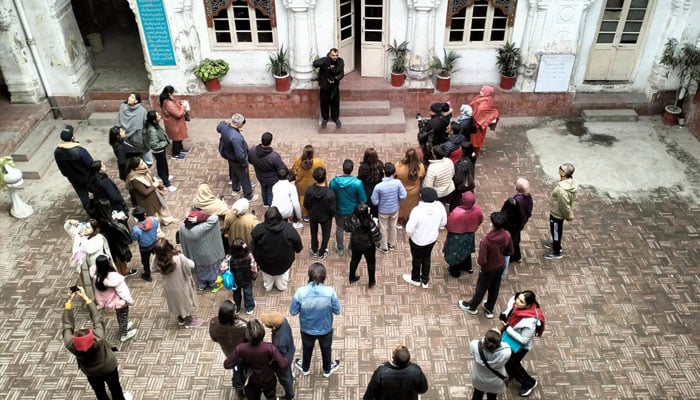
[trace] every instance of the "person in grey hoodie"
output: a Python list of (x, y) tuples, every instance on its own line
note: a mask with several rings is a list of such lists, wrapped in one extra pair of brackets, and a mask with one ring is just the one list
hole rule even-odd
[(249, 163), (253, 165), (257, 179), (261, 186), (261, 192), (263, 205), (267, 207), (271, 205), (273, 199), (272, 190), (274, 184), (278, 182), (279, 178), (278, 171), (281, 169), (288, 169), (279, 154), (272, 149), (271, 144), (273, 137), (272, 133), (268, 132), (264, 132), (261, 137), (261, 143), (250, 148), (248, 152)]
[(573, 178), (573, 174), (575, 170), (574, 164), (566, 163), (559, 166), (559, 171), (560, 180), (556, 185), (550, 197), (550, 232), (552, 236), (552, 243), (544, 243), (544, 247), (552, 251), (545, 254), (544, 259), (562, 259), (562, 252), (561, 241), (563, 233), (563, 226), (564, 220), (570, 221), (573, 220), (577, 188), (577, 183)]
[(219, 268), (225, 255), (220, 232), (219, 217), (215, 215), (209, 215), (200, 210), (193, 209), (181, 224), (179, 230), (179, 237), (183, 254), (195, 263), (195, 271), (196, 285), (200, 291), (210, 287), (215, 294), (222, 287), (215, 283), (219, 272)]
[(431, 260), (431, 255), (432, 249), (439, 236), (439, 228), (445, 226), (447, 222), (447, 217), (445, 208), (441, 203), (437, 202), (438, 198), (437, 192), (432, 187), (423, 187), (420, 192), (420, 200), (418, 205), (412, 210), (406, 225), (406, 232), (409, 237), (409, 241), (412, 260), (412, 270), (410, 274), (403, 274), (402, 278), (408, 283), (415, 286), (421, 286), (425, 289), (428, 288)]
[(363, 183), (358, 178), (351, 175), (354, 167), (354, 162), (349, 159), (345, 159), (343, 163), (343, 175), (337, 176), (332, 179), (329, 184), (330, 189), (335, 193), (337, 204), (337, 212), (335, 216), (336, 226), (336, 231), (335, 235), (336, 243), (336, 252), (341, 258), (344, 254), (344, 228), (346, 223), (353, 215), (355, 208), (358, 204), (366, 203), (367, 197)]
[[(497, 329), (489, 329), (482, 339), (475, 339), (470, 342), (470, 347), (474, 360), (471, 371), (471, 376), (473, 388), (473, 393), (472, 400), (481, 400), (486, 392), (487, 400), (493, 400), (497, 399), (497, 395), (506, 392), (506, 387), (505, 380), (506, 370), (505, 366), (511, 355), (511, 349), (505, 344), (501, 342), (501, 332)], [(500, 376), (496, 375), (492, 370), (498, 372)]]

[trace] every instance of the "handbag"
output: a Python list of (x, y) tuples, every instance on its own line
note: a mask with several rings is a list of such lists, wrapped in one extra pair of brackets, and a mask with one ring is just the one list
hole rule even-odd
[(507, 333), (507, 330), (503, 330), (501, 338), (501, 341), (509, 345), (509, 346), (514, 354), (515, 353), (522, 349), (523, 345)]
[(506, 380), (508, 378), (496, 370), (494, 369), (489, 365), (481, 347), (479, 347), (479, 354), (486, 367), (497, 376), (502, 380)]
[(380, 241), (381, 243), (382, 236), (381, 232), (377, 226), (374, 222), (375, 221), (371, 221), (370, 226), (370, 233), (375, 246), (380, 246)]
[(184, 120), (189, 122), (190, 120), (191, 122), (191, 117), (189, 111), (186, 111), (184, 115)]

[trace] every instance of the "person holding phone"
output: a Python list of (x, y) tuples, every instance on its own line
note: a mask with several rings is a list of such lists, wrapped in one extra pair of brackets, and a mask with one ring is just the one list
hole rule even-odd
[[(94, 390), (97, 400), (109, 400), (105, 384), (109, 387), (112, 400), (129, 400), (133, 398), (131, 394), (123, 390), (120, 384), (117, 361), (108, 342), (104, 339), (104, 327), (101, 315), (82, 287), (74, 286), (65, 303), (62, 319), (62, 335), (65, 348), (75, 356), (79, 369), (85, 374), (90, 385)], [(82, 299), (89, 313), (94, 328), (88, 329), (75, 329), (75, 319), (72, 307), (73, 300), (76, 295)]]

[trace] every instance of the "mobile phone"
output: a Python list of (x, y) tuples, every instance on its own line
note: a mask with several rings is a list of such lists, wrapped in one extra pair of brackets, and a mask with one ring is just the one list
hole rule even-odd
[(79, 291), (79, 287), (76, 285), (70, 287), (71, 292), (77, 292)]

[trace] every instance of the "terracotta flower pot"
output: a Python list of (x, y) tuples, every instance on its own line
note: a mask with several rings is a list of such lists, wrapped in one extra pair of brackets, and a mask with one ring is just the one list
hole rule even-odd
[(511, 77), (508, 77), (501, 75), (500, 86), (501, 89), (508, 90), (512, 89), (514, 85), (516, 78), (515, 76)]
[(672, 105), (666, 105), (663, 120), (664, 125), (672, 126), (677, 124), (679, 115), (682, 113), (682, 108)]
[(404, 85), (405, 79), (405, 74), (403, 73), (396, 73), (392, 72), (391, 75), (391, 85), (394, 87), (401, 87)]
[(694, 104), (695, 103), (700, 103), (700, 84), (699, 84), (693, 99)]
[(278, 92), (286, 92), (290, 90), (290, 76), (291, 75), (287, 74), (283, 76), (273, 76), (275, 80), (275, 90)]
[(216, 92), (220, 91), (221, 88), (220, 83), (218, 78), (214, 78), (205, 82), (206, 87), (208, 92)]
[(445, 92), (449, 91), (450, 87), (451, 77), (442, 77), (438, 75), (437, 77), (436, 75), (436, 82), (435, 87), (437, 91), (441, 92)]

